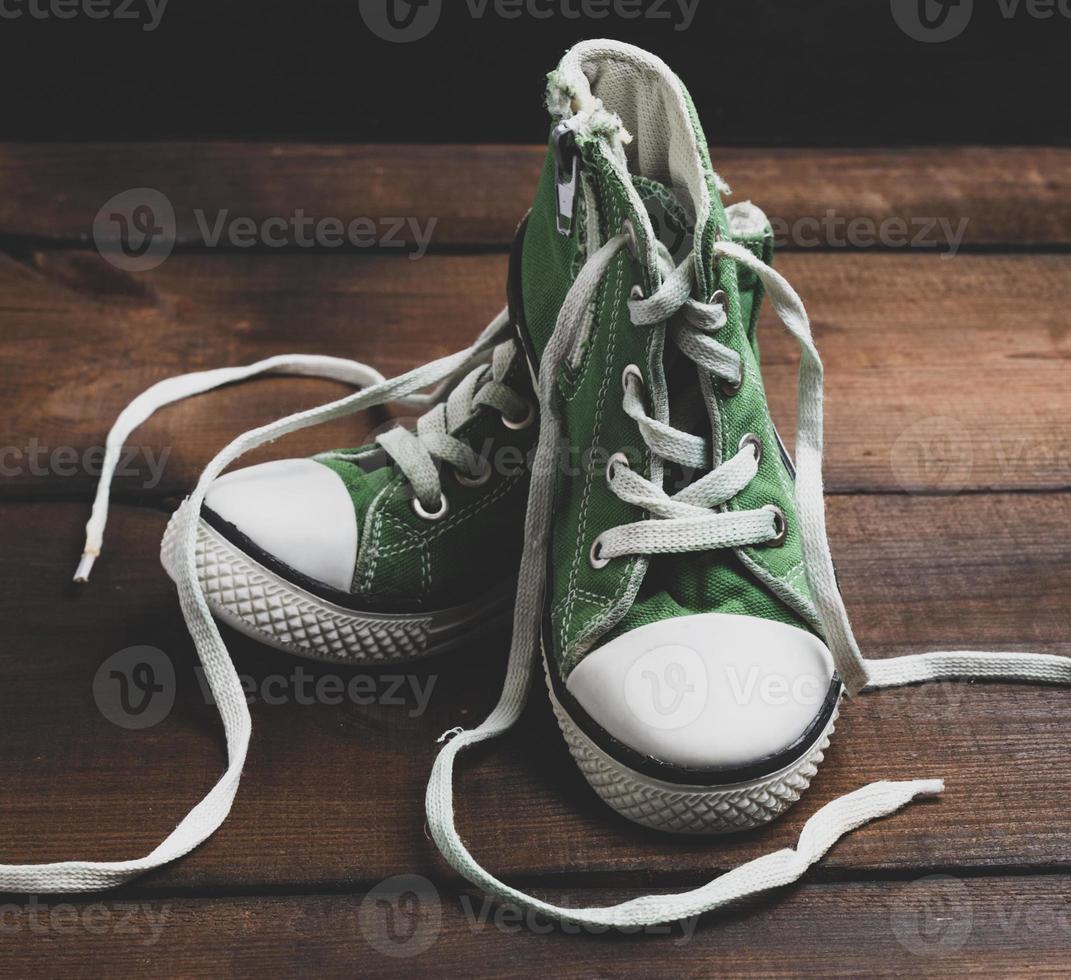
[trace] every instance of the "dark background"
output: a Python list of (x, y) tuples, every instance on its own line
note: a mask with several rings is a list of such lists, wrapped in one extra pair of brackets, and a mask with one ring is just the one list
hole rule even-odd
[[(714, 144), (857, 145), (927, 143), (1063, 143), (1069, 138), (1068, 79), (1071, 20), (1057, 12), (1047, 19), (1033, 18), (1021, 4), (1014, 17), (1003, 17), (1000, 0), (974, 0), (974, 15), (962, 35), (944, 43), (921, 43), (896, 27), (888, 0), (701, 0), (691, 29), (683, 32), (659, 20), (532, 18), (471, 17), (468, 0), (446, 0), (440, 21), (430, 36), (404, 45), (383, 40), (366, 27), (355, 0), (170, 0), (157, 30), (145, 32), (141, 21), (73, 19), (0, 19), (0, 137), (39, 140), (173, 138), (431, 142), (538, 142), (547, 122), (540, 103), (544, 76), (568, 46), (585, 37), (606, 36), (637, 43), (662, 56), (683, 76), (700, 108), (708, 136)], [(32, 0), (0, 0), (10, 8)], [(146, 0), (133, 0), (131, 10), (143, 10)]]

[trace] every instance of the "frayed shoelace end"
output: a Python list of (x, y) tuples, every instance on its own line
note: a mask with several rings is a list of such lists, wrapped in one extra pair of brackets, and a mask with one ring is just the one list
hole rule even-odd
[(942, 779), (933, 779), (929, 780), (920, 780), (917, 784), (917, 796), (928, 797), (937, 796), (941, 794), (945, 791), (945, 781)]
[(98, 555), (86, 552), (82, 555), (74, 574), (73, 581), (79, 584), (84, 584), (88, 582), (93, 566)]

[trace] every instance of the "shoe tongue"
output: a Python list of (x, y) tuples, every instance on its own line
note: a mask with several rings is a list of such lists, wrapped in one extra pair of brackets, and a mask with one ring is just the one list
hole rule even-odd
[[(617, 159), (624, 165), (642, 197), (653, 188), (661, 188), (684, 210), (697, 233), (695, 245), (699, 286), (710, 294), (716, 232), (725, 222), (720, 193), (728, 190), (713, 170), (704, 136), (691, 99), (682, 83), (660, 59), (638, 48), (612, 41), (590, 41), (576, 46), (566, 55), (557, 71), (550, 75), (549, 102), (554, 114), (572, 119), (578, 134), (607, 138)], [(676, 254), (672, 240), (665, 242), (678, 260), (685, 256)]]
[(679, 265), (695, 247), (694, 229), (694, 216), (673, 189), (657, 181), (634, 175), (631, 181), (646, 209), (655, 237), (671, 255), (674, 265)]

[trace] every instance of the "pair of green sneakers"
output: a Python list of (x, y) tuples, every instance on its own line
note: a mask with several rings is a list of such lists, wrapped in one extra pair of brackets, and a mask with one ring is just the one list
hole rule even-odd
[[(288, 371), (347, 380), (363, 389), (353, 396), (248, 433), (217, 456), (168, 528), (162, 551), (227, 729), (230, 767), (210, 794), (154, 852), (140, 861), (0, 868), (0, 888), (69, 891), (104, 887), (191, 850), (224, 820), (236, 789), (249, 738), (249, 713), (213, 615), (268, 644), (305, 657), (355, 664), (396, 664), (466, 643), (513, 611), (513, 645), (502, 699), (477, 729), (451, 733), (432, 771), (427, 797), (428, 827), (446, 859), (467, 878), (503, 899), (574, 922), (628, 927), (688, 917), (796, 879), (845, 832), (942, 787), (934, 780), (872, 784), (823, 808), (809, 821), (797, 849), (776, 852), (690, 892), (588, 910), (551, 907), (500, 882), (476, 862), (453, 825), (452, 771), (461, 750), (507, 731), (521, 714), (535, 671), (542, 670), (563, 735), (578, 766), (599, 796), (628, 819), (659, 830), (709, 834), (753, 828), (779, 816), (807, 790), (830, 740), (843, 692), (937, 678), (979, 675), (1067, 683), (1067, 660), (1037, 655), (931, 654), (871, 663), (860, 656), (840, 597), (826, 539), (822, 485), (822, 369), (800, 298), (771, 266), (772, 234), (765, 216), (750, 203), (726, 207), (693, 106), (681, 82), (654, 56), (615, 41), (591, 41), (572, 49), (550, 77), (551, 140), (534, 205), (519, 231), (510, 261), (508, 307), (468, 349), (389, 381), (354, 361), (295, 357), (171, 380), (149, 390), (122, 415), (108, 440), (112, 461), (132, 428), (166, 403), (265, 371)], [(221, 473), (244, 452), (296, 429), (398, 399), (430, 408), (413, 430), (393, 428), (370, 446)], [(802, 347), (796, 459), (791, 461), (769, 416), (755, 326), (765, 296)], [(109, 492), (103, 478), (89, 529), (82, 579), (99, 551)]]

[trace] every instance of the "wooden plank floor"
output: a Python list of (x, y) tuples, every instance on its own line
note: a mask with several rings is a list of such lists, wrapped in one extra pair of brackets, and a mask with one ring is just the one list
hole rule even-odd
[[(478, 856), (502, 874), (558, 902), (609, 903), (646, 890), (690, 886), (770, 850), (791, 845), (817, 806), (872, 779), (943, 776), (948, 793), (848, 836), (800, 885), (728, 913), (647, 936), (581, 936), (489, 906), (450, 872), (426, 837), (421, 796), (440, 732), (484, 717), (501, 684), (508, 635), (410, 670), (369, 675), (300, 663), (225, 634), (253, 697), (253, 746), (232, 816), (209, 842), (183, 860), (103, 897), (0, 896), (0, 975), (378, 974), (711, 976), (1066, 972), (1071, 946), (1070, 702), (1067, 691), (1008, 684), (947, 684), (868, 695), (846, 705), (826, 764), (802, 805), (764, 831), (713, 842), (666, 838), (625, 823), (598, 802), (574, 769), (541, 695), (512, 736), (475, 754), (458, 781), (460, 824)], [(540, 164), (537, 147), (373, 147), (200, 144), (0, 147), (0, 381), (7, 400), (0, 455), (0, 719), (0, 862), (137, 857), (153, 847), (216, 779), (225, 757), (214, 709), (205, 700), (173, 590), (156, 557), (167, 514), (229, 436), (340, 392), (332, 383), (272, 378), (168, 408), (136, 433), (128, 471), (118, 481), (106, 552), (89, 587), (70, 586), (102, 441), (115, 414), (141, 389), (170, 374), (297, 350), (360, 358), (391, 374), (462, 346), (502, 305), (506, 247)], [(1071, 652), (1071, 149), (967, 148), (954, 150), (735, 151), (715, 156), (740, 199), (753, 198), (790, 229), (779, 265), (806, 300), (827, 365), (830, 538), (856, 632), (873, 657), (948, 646)], [(430, 253), (414, 262), (395, 249), (207, 249), (191, 215), (227, 207), (233, 214), (437, 217)], [(177, 251), (149, 273), (121, 273), (92, 249), (92, 218), (114, 192), (147, 185), (165, 192), (176, 209)], [(134, 732), (107, 721), (93, 698), (93, 678), (109, 656), (133, 646), (151, 646), (176, 671), (176, 704), (159, 725)], [(942, 217), (966, 229), (954, 257), (928, 247), (809, 245), (790, 230), (828, 213), (877, 225)], [(796, 353), (767, 311), (762, 335), (767, 386), (781, 428), (793, 427)], [(306, 431), (258, 454), (260, 459), (355, 443), (384, 416)], [(356, 679), (369, 702), (309, 703), (302, 690)], [(459, 171), (478, 192), (460, 198), (450, 175)]]

